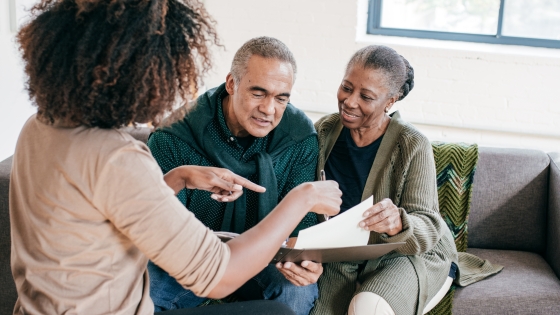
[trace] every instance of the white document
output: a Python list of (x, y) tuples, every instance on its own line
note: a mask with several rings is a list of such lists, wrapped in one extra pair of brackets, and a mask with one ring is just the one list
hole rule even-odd
[(326, 248), (345, 247), (367, 245), (369, 238), (370, 232), (358, 226), (359, 222), (364, 219), (363, 213), (373, 205), (373, 195), (371, 197), (341, 214), (324, 222), (309, 228), (300, 231), (294, 249), (315, 249)]

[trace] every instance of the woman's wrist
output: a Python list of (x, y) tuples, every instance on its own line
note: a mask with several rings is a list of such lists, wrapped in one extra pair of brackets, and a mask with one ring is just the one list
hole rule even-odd
[(173, 189), (174, 193), (177, 194), (183, 189), (186, 187), (186, 179), (188, 176), (184, 173), (188, 173), (188, 168), (182, 167), (178, 167), (180, 168), (175, 168), (170, 171), (166, 174), (164, 176), (164, 180), (168, 186), (172, 189)]
[(291, 190), (287, 197), (292, 194), (291, 198), (294, 198), (301, 206), (299, 207), (307, 212), (312, 212), (313, 208), (318, 204), (317, 198), (317, 194), (315, 192), (315, 188), (312, 182), (307, 182), (298, 186)]

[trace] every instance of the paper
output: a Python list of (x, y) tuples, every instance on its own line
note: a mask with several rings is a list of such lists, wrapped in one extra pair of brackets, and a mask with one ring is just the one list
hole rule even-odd
[(370, 232), (358, 226), (359, 222), (364, 220), (363, 213), (373, 205), (373, 195), (371, 197), (359, 204), (339, 215), (324, 222), (309, 228), (300, 231), (294, 248), (297, 249), (312, 249), (346, 247), (367, 245), (369, 238)]

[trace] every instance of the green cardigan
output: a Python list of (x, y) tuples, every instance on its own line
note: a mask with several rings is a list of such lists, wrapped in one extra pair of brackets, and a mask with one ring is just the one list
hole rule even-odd
[[(393, 237), (371, 231), (369, 243), (407, 242), (401, 248), (378, 259), (365, 262), (335, 263), (326, 265), (323, 276), (319, 280), (319, 298), (311, 314), (344, 314), (355, 292), (355, 281), (361, 282), (361, 286), (357, 292), (366, 291), (373, 292), (383, 297), (391, 306), (396, 314), (422, 314), (425, 305), (438, 291), (446, 280), (452, 261), (459, 266), (459, 276), (455, 283), (465, 285), (481, 279), (500, 270), (475, 256), (463, 253), (458, 255), (452, 235), (439, 212), (435, 165), (432, 148), (429, 140), (414, 127), (401, 119), (399, 113), (395, 111), (382, 141), (366, 182), (362, 197), (363, 201), (373, 194), (375, 203), (389, 197), (399, 209), (404, 230)], [(343, 127), (338, 113), (323, 117), (315, 124), (318, 134), (320, 148), (318, 166), (318, 171), (324, 168), (325, 163)]]

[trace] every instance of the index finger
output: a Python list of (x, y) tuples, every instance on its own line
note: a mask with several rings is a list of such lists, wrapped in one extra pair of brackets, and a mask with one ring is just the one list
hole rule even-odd
[(233, 175), (233, 181), (234, 183), (242, 186), (250, 190), (257, 192), (262, 193), (266, 191), (266, 188), (262, 186), (256, 184), (238, 175), (234, 174)]

